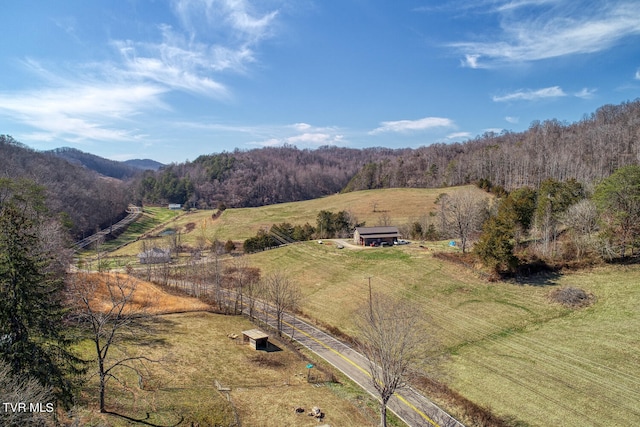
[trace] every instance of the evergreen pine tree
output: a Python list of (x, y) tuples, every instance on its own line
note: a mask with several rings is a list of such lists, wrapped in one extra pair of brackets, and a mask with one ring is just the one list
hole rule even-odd
[(63, 307), (64, 271), (60, 254), (64, 252), (57, 242), (55, 227), (46, 228), (50, 236), (44, 236), (45, 220), (42, 190), (33, 184), (2, 179), (0, 183), (0, 358), (8, 364), (15, 375), (25, 375), (39, 381), (43, 386), (50, 387), (66, 407), (72, 402), (72, 374), (79, 373), (80, 361), (69, 352), (71, 341), (65, 332)]

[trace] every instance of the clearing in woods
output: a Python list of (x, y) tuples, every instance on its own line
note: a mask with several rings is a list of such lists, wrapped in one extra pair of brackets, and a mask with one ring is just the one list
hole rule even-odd
[[(333, 195), (313, 200), (278, 204), (252, 208), (228, 208), (218, 216), (214, 210), (194, 211), (166, 221), (163, 227), (158, 227), (153, 235), (158, 237), (166, 228), (179, 234), (180, 243), (193, 247), (197, 246), (199, 241), (211, 243), (215, 238), (224, 243), (230, 239), (240, 244), (246, 239), (253, 236), (261, 229), (268, 229), (271, 225), (287, 222), (293, 225), (303, 225), (307, 222), (315, 227), (318, 214), (322, 209), (334, 212), (347, 211), (357, 218), (358, 222), (365, 222), (367, 226), (375, 226), (385, 219), (395, 225), (401, 225), (416, 221), (438, 208), (434, 203), (440, 193), (453, 192), (463, 189), (470, 189), (491, 198), (491, 196), (474, 186), (466, 186), (443, 189), (389, 189), (360, 191)], [(137, 242), (113, 252), (112, 256), (131, 256), (137, 254), (140, 248)], [(146, 213), (156, 215), (156, 211), (150, 212), (145, 208)], [(158, 239), (158, 245), (163, 243)]]

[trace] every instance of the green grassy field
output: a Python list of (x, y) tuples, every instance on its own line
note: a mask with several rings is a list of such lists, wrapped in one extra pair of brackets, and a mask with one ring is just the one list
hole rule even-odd
[[(426, 368), (437, 373), (442, 381), (466, 397), (514, 421), (514, 425), (613, 426), (637, 425), (640, 421), (640, 287), (640, 266), (608, 266), (581, 272), (537, 277), (526, 283), (490, 283), (472, 271), (433, 257), (435, 250), (453, 250), (445, 242), (387, 248), (339, 249), (328, 240), (322, 245), (310, 241), (247, 256), (249, 263), (260, 268), (263, 275), (273, 271), (283, 271), (299, 284), (305, 297), (301, 308), (307, 317), (339, 328), (349, 334), (354, 334), (353, 313), (367, 300), (369, 277), (375, 292), (408, 299), (418, 304), (429, 324), (434, 344), (433, 360)], [(190, 223), (196, 224), (192, 232), (182, 234), (183, 239), (194, 239), (197, 234), (238, 241), (255, 234), (260, 227), (286, 221), (294, 224), (313, 223), (319, 210), (349, 210), (369, 225), (375, 225), (381, 213), (388, 215), (394, 224), (402, 224), (434, 209), (433, 201), (443, 190), (418, 190), (393, 189), (358, 192), (331, 196), (318, 200), (247, 209), (228, 209), (219, 219), (211, 219), (211, 211), (188, 214), (170, 224), (179, 229)], [(595, 295), (595, 303), (589, 307), (571, 310), (550, 301), (549, 292), (563, 286), (579, 287)]]
[[(367, 301), (369, 276), (375, 292), (392, 295), (417, 302), (430, 324), (429, 332), (439, 347), (433, 355), (437, 361), (436, 370), (447, 384), (471, 400), (493, 410), (497, 414), (532, 426), (635, 425), (640, 419), (640, 311), (640, 267), (608, 266), (586, 272), (536, 278), (535, 283), (489, 283), (463, 268), (434, 258), (431, 251), (414, 246), (352, 250), (337, 250), (335, 246), (304, 243), (252, 255), (250, 262), (266, 271), (284, 270), (301, 285), (304, 294), (303, 313), (352, 334), (354, 311)], [(550, 301), (549, 292), (559, 286), (575, 286), (594, 294), (597, 300), (591, 307), (571, 310)]]
[[(254, 208), (226, 209), (219, 218), (211, 218), (214, 211), (208, 210), (191, 212), (165, 223), (165, 227), (160, 227), (155, 231), (160, 232), (166, 227), (180, 232), (180, 239), (183, 244), (196, 246), (199, 239), (211, 242), (215, 239), (225, 242), (230, 239), (239, 242), (253, 236), (262, 228), (268, 228), (272, 225), (284, 222), (303, 225), (308, 222), (315, 227), (318, 213), (322, 210), (337, 212), (347, 210), (357, 217), (359, 222), (364, 222), (370, 226), (377, 225), (383, 215), (387, 215), (394, 224), (404, 224), (412, 220), (416, 220), (437, 208), (434, 202), (440, 193), (457, 191), (463, 188), (472, 188), (481, 193), (477, 188), (469, 186), (444, 189), (390, 189), (361, 191), (334, 195), (307, 201), (286, 203)], [(116, 255), (129, 254), (131, 248), (124, 248), (116, 252)]]

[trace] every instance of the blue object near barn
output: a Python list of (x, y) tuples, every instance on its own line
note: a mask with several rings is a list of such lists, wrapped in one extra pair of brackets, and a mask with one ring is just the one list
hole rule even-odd
[(449, 242), (449, 246), (453, 247), (456, 246), (455, 240), (454, 242), (453, 240)]

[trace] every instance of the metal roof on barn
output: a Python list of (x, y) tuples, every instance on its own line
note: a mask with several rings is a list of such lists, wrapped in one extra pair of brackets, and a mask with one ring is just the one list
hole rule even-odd
[(389, 226), (380, 226), (376, 227), (356, 227), (356, 230), (361, 237), (371, 238), (392, 237), (399, 236), (399, 231), (397, 227)]

